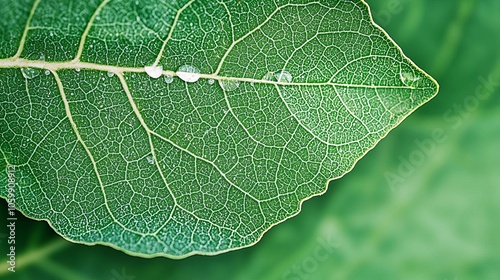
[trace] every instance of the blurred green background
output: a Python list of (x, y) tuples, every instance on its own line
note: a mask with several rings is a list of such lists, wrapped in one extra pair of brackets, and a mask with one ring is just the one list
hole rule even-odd
[[(7, 273), (6, 256), (2, 253), (0, 265), (0, 279), (106, 279), (110, 280), (171, 279), (435, 279), (443, 280), (500, 279), (500, 1), (494, 0), (369, 0), (375, 20), (385, 29), (411, 59), (440, 83), (441, 89), (438, 96), (413, 114), (358, 163), (354, 170), (339, 180), (332, 182), (327, 193), (304, 203), (301, 214), (271, 229), (256, 246), (211, 257), (195, 256), (182, 260), (172, 260), (164, 258), (144, 259), (133, 257), (104, 246), (85, 246), (68, 242), (56, 235), (45, 222), (30, 221), (18, 214), (17, 231), (17, 273)], [(0, 230), (2, 249), (6, 243), (6, 228)], [(1, 209), (7, 209), (5, 201), (1, 200)], [(6, 213), (2, 210), (0, 215), (4, 221)], [(441, 133), (439, 138), (433, 137), (434, 133)]]

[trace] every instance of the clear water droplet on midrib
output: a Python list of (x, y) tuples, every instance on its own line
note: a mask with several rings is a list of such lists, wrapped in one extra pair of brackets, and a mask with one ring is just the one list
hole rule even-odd
[(176, 73), (179, 78), (186, 82), (191, 83), (198, 81), (201, 75), (199, 69), (190, 65), (184, 65), (180, 66)]
[(289, 83), (291, 82), (293, 77), (292, 76), (288, 71), (283, 71), (276, 73), (276, 80), (279, 82), (285, 83)]
[(224, 79), (223, 80), (219, 80), (219, 84), (223, 90), (228, 91), (233, 91), (239, 87), (240, 85), (240, 81), (236, 80)]
[(146, 73), (151, 77), (157, 79), (155, 78), (159, 78), (162, 74), (163, 70), (162, 66), (145, 66), (144, 68)]
[(266, 73), (262, 79), (266, 81), (276, 81), (276, 77), (274, 72), (269, 72), (267, 73)]
[(266, 81), (270, 81), (282, 83), (289, 83), (292, 81), (293, 77), (288, 71), (280, 71), (278, 72), (270, 72), (266, 73), (262, 79)]

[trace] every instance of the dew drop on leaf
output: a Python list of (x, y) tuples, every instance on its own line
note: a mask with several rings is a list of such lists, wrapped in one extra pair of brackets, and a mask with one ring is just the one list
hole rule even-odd
[(145, 66), (144, 68), (146, 73), (152, 78), (159, 78), (162, 74), (163, 69), (162, 66)]
[(44, 74), (46, 75), (50, 75), (50, 71), (49, 70), (45, 70)]
[(269, 72), (264, 75), (263, 80), (267, 81), (271, 81), (283, 83), (289, 83), (291, 82), (293, 77), (292, 76), (288, 71), (281, 71), (277, 72)]
[(224, 80), (219, 80), (219, 84), (223, 90), (228, 91), (232, 91), (238, 88), (240, 84), (240, 81), (234, 80), (230, 80), (222, 79)]
[(76, 72), (80, 72), (81, 69), (79, 68), (75, 68), (75, 69)]
[(190, 83), (198, 81), (201, 75), (200, 76), (200, 71), (195, 67), (188, 65), (183, 65), (181, 66), (180, 66), (176, 73), (179, 78), (186, 82), (190, 82)]
[(108, 78), (109, 77), (113, 77), (114, 75), (114, 73), (110, 71), (108, 72), (107, 73)]
[(173, 76), (171, 75), (168, 75), (164, 76), (164, 81), (168, 84), (172, 83), (173, 81)]
[(262, 79), (266, 81), (276, 81), (276, 77), (274, 72), (269, 72), (267, 73), (266, 73)]
[(21, 70), (23, 77), (27, 79), (31, 79), (36, 77), (40, 74), (40, 70), (39, 69), (31, 68), (21, 68)]
[(213, 85), (215, 81), (213, 79), (209, 79), (208, 82), (208, 84)]
[(403, 84), (410, 86), (415, 82), (421, 79), (420, 78), (415, 76), (411, 73), (401, 72), (400, 74), (400, 78)]
[(146, 157), (147, 162), (152, 165), (153, 164), (155, 164), (155, 161), (153, 157), (151, 156), (147, 156), (149, 157)]
[(291, 82), (293, 77), (292, 76), (289, 72), (285, 71), (281, 71), (276, 74), (276, 80), (279, 82), (285, 83), (289, 83)]

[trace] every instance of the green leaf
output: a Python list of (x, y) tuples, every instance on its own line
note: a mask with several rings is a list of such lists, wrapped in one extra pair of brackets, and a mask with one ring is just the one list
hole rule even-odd
[(215, 254), (252, 245), (271, 227), (297, 214), (303, 201), (326, 191), (327, 183), (347, 173), (362, 156), (413, 111), (436, 94), (438, 87), (434, 80), (412, 63), (386, 34), (372, 22), (367, 5), (361, 1), (272, 1), (264, 2), (224, 1), (175, 1), (171, 3), (152, 1), (98, 1), (62, 3), (55, 1), (2, 1), (0, 5), (8, 8), (1, 26), (0, 63), (0, 148), (3, 156), (0, 195), (9, 200), (9, 175), (15, 177), (15, 207), (31, 218), (47, 220), (58, 233), (71, 241), (89, 244), (106, 244), (135, 255), (181, 257), (193, 254)]

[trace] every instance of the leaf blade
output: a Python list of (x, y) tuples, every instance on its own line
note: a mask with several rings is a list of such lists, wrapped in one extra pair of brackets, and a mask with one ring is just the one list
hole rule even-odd
[[(359, 159), (410, 113), (437, 94), (437, 84), (409, 60), (384, 32), (375, 27), (364, 2), (340, 1), (328, 4), (316, 3), (284, 4), (266, 12), (247, 29), (235, 23), (238, 16), (249, 18), (250, 12), (239, 14), (231, 10), (246, 10), (237, 3), (220, 4), (213, 10), (227, 13), (231, 27), (224, 30), (225, 38), (209, 41), (217, 49), (207, 53), (184, 46), (205, 34), (199, 15), (214, 3), (186, 2), (176, 10), (165, 6), (174, 24), (155, 24), (163, 36), (152, 34), (150, 28), (143, 27), (149, 45), (141, 38), (135, 41), (119, 27), (99, 23), (111, 20), (115, 3), (105, 1), (95, 5), (94, 25), (81, 23), (82, 37), (67, 34), (80, 48), (71, 47), (59, 56), (40, 45), (27, 44), (21, 59), (13, 58), (0, 60), (2, 99), (2, 117), (1, 150), (8, 163), (18, 166), (22, 177), (19, 209), (33, 218), (46, 219), (63, 236), (77, 242), (106, 244), (142, 256), (166, 255), (172, 257), (183, 257), (193, 254), (213, 254), (248, 246), (257, 242), (270, 227), (297, 214), (303, 201), (326, 191), (326, 183), (347, 173)], [(178, 76), (177, 67), (196, 65), (200, 72), (200, 80), (189, 84), (179, 79), (168, 82), (148, 76), (144, 67), (159, 62), (165, 75)], [(316, 25), (315, 34), (292, 29), (300, 47), (279, 31), (279, 21), (285, 28), (293, 26), (289, 18)], [(49, 70), (49, 75), (24, 76), (8, 67), (43, 68)], [(52, 118), (43, 122), (21, 112), (25, 106), (37, 107), (32, 112), (44, 112)], [(337, 26), (338, 32), (323, 32), (319, 29), (331, 30), (341, 14), (349, 24)], [(123, 42), (110, 39), (114, 31), (127, 45), (130, 58), (123, 58)], [(345, 60), (327, 55), (329, 49), (346, 51)], [(20, 121), (46, 130), (35, 133), (23, 129)], [(150, 50), (140, 52), (141, 58), (137, 60), (137, 47), (158, 49), (157, 56)], [(27, 42), (42, 35), (28, 29)], [(222, 88), (209, 80), (232, 81)], [(47, 60), (32, 60), (42, 50)], [(34, 13), (34, 19), (43, 22), (43, 15)], [(145, 25), (138, 17), (131, 24)], [(24, 152), (23, 144), (33, 151), (29, 155)], [(359, 42), (360, 48), (353, 47), (348, 42)], [(327, 49), (322, 47), (328, 39), (331, 44)], [(43, 88), (45, 95), (33, 94)], [(32, 97), (40, 97), (39, 103), (31, 101)], [(1, 197), (6, 197), (6, 189), (2, 189)], [(131, 16), (127, 12), (120, 22)]]

